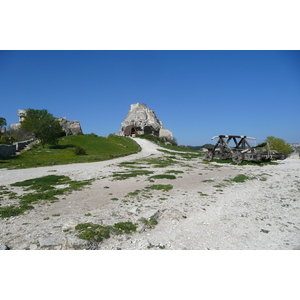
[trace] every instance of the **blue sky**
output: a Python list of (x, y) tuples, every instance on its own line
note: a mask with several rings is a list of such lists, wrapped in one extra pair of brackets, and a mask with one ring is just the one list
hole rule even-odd
[(271, 135), (284, 139), (288, 142), (300, 142), (300, 51), (174, 51), (6, 51), (0, 51), (0, 116), (6, 118), (8, 125), (18, 122), (17, 109), (46, 109), (56, 117), (66, 116), (68, 120), (79, 120), (84, 133), (95, 133), (103, 137), (119, 131), (121, 122), (125, 119), (131, 103), (144, 103), (155, 112), (166, 128), (172, 131), (179, 144), (200, 145), (211, 142), (211, 137), (220, 134), (246, 135), (257, 138), (259, 142)]

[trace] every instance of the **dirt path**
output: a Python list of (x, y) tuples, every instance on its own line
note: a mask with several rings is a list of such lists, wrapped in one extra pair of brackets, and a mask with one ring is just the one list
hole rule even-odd
[[(143, 149), (140, 153), (110, 161), (10, 171), (0, 170), (1, 184), (8, 185), (13, 182), (51, 174), (66, 175), (77, 180), (97, 178), (90, 187), (63, 197), (57, 202), (44, 205), (40, 204), (35, 205), (35, 209), (27, 211), (24, 215), (0, 220), (0, 245), (6, 245), (12, 249), (74, 249), (78, 248), (97, 249), (252, 249), (298, 249), (300, 245), (300, 159), (286, 159), (277, 165), (259, 166), (237, 166), (203, 162), (201, 158), (196, 158), (169, 152), (164, 153), (157, 150), (157, 146), (146, 140), (136, 139)], [(89, 243), (76, 237), (75, 226), (79, 223), (91, 222), (95, 224), (112, 225), (123, 220), (138, 224), (137, 232), (125, 235), (114, 236), (100, 243)], [(177, 179), (156, 179), (152, 182), (144, 175), (123, 180), (113, 180), (112, 175), (116, 172), (129, 173), (133, 170), (143, 170), (152, 171), (153, 175), (170, 173), (175, 175)], [(171, 189), (167, 191), (146, 189), (153, 184), (158, 185), (172, 185)], [(249, 179), (242, 183), (237, 183), (230, 180), (239, 174), (247, 175)], [(170, 164), (158, 167), (150, 159), (162, 158)], [(139, 221), (142, 217), (148, 220), (152, 217), (157, 220), (157, 224), (150, 226)], [(131, 167), (119, 164), (128, 161), (137, 163)]]
[(24, 169), (11, 170), (3, 169), (0, 170), (0, 181), (1, 185), (5, 185), (20, 181), (34, 178), (49, 175), (49, 172), (57, 172), (57, 174), (70, 176), (73, 180), (80, 180), (94, 178), (98, 175), (102, 173), (103, 168), (126, 161), (136, 160), (150, 155), (159, 153), (158, 148), (155, 144), (143, 139), (136, 139), (136, 140), (143, 150), (135, 154), (115, 159), (91, 163), (80, 163), (76, 164), (60, 165), (48, 167), (44, 167)]

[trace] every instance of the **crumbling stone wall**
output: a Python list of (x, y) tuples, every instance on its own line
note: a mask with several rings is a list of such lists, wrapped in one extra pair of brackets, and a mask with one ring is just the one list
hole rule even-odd
[(16, 153), (21, 151), (22, 150), (27, 146), (32, 143), (36, 142), (36, 140), (34, 139), (30, 139), (30, 140), (19, 142), (13, 143), (12, 145), (8, 145), (0, 144), (0, 156), (5, 157), (13, 156), (17, 154)]

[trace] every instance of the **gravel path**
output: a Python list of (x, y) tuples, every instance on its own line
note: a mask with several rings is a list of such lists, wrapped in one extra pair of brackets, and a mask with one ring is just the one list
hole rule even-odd
[[(10, 183), (51, 174), (66, 175), (75, 180), (96, 179), (91, 186), (63, 197), (58, 202), (45, 204), (36, 204), (34, 209), (30, 210), (19, 216), (0, 220), (0, 244), (3, 249), (5, 245), (12, 249), (147, 249), (193, 249), (197, 250), (216, 249), (300, 249), (300, 160), (289, 158), (276, 165), (259, 166), (237, 166), (203, 162), (201, 158), (187, 158), (175, 153), (165, 153), (158, 151), (157, 146), (146, 140), (136, 139), (143, 150), (137, 154), (108, 161), (18, 170), (0, 170), (0, 184), (11, 188)], [(98, 244), (87, 242), (76, 237), (75, 226), (79, 223), (91, 222), (97, 224), (110, 225), (124, 221), (130, 221), (138, 224), (137, 233), (114, 236)], [(171, 171), (176, 175), (176, 179), (156, 179), (154, 183), (149, 181), (149, 176), (141, 176), (124, 180), (113, 180), (112, 176), (114, 172), (130, 172), (132, 168), (121, 166), (121, 162), (134, 162), (138, 159), (155, 158), (174, 159), (177, 163), (160, 169), (154, 165), (139, 161), (140, 170), (152, 171), (156, 174), (163, 174), (167, 171)], [(150, 193), (146, 187), (152, 184), (171, 184), (173, 188), (167, 191), (154, 190)], [(239, 174), (243, 174), (251, 178), (242, 183), (236, 183), (229, 180)], [(148, 219), (152, 217), (159, 222), (151, 227), (138, 221), (142, 218)]]

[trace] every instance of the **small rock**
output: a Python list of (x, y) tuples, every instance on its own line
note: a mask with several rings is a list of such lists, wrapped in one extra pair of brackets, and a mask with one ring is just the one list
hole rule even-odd
[(142, 218), (148, 219), (152, 217), (156, 217), (159, 213), (159, 210), (155, 209), (151, 209), (144, 211), (141, 215)]
[(80, 223), (65, 223), (64, 225), (63, 223), (62, 230), (64, 230), (73, 229)]
[(0, 250), (10, 250), (10, 249), (7, 245), (1, 244), (0, 246)]
[(141, 223), (142, 224), (139, 224), (136, 230), (138, 233), (141, 233), (145, 231), (146, 227), (145, 225)]
[(141, 248), (147, 248), (149, 245), (150, 247), (150, 245), (149, 241), (145, 240), (139, 240), (138, 243), (138, 247)]
[(137, 207), (134, 207), (130, 209), (130, 211), (129, 209), (127, 213), (130, 214), (138, 215), (140, 211), (141, 210)]
[(72, 236), (70, 235), (66, 237), (66, 243), (65, 248), (67, 249), (72, 248), (76, 249), (82, 247), (86, 242), (83, 240), (75, 236)]
[(54, 237), (48, 237), (44, 238), (40, 238), (39, 241), (40, 247), (42, 247), (47, 246), (45, 247), (52, 246), (57, 246), (61, 244), (62, 244), (62, 240), (60, 238)]
[(29, 250), (37, 250), (38, 248), (39, 247), (35, 244), (32, 244), (29, 246)]

